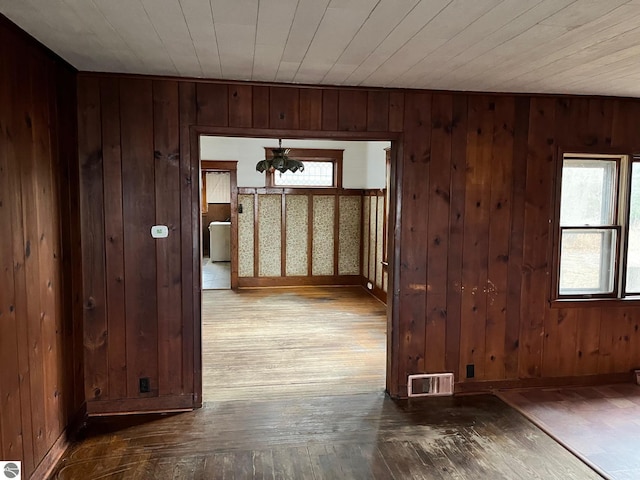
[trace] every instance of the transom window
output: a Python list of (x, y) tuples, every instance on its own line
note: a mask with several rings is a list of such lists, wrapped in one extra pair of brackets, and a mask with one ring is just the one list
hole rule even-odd
[[(291, 148), (287, 154), (290, 158), (302, 161), (304, 165), (304, 170), (293, 173), (289, 171), (282, 173), (278, 171), (273, 172), (265, 171), (266, 179), (266, 186), (273, 187), (316, 188), (341, 188), (342, 184), (342, 168), (343, 150), (329, 149), (319, 149)], [(265, 148), (265, 155), (271, 155), (271, 148)]]
[(561, 190), (556, 294), (558, 298), (616, 298), (640, 294), (640, 161), (630, 156), (564, 154), (563, 158)]

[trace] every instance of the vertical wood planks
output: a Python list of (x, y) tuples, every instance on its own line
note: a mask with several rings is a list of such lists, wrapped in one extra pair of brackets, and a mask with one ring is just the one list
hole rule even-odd
[[(80, 260), (69, 261), (68, 256), (72, 247), (80, 254), (81, 246), (70, 242), (79, 238), (71, 233), (80, 221), (78, 202), (70, 209), (68, 198), (78, 198), (77, 184), (70, 181), (70, 171), (77, 171), (76, 91), (73, 72), (43, 50), (38, 43), (2, 18), (0, 22), (0, 154), (0, 219), (6, 229), (0, 239), (0, 436), (0, 454), (4, 460), (22, 460), (22, 474), (28, 478), (49, 452), (67, 425), (70, 414), (76, 412), (84, 395), (81, 390), (85, 379), (75, 379), (74, 356), (83, 356), (83, 340), (73, 321), (76, 305), (83, 302)], [(100, 133), (95, 138), (99, 154)], [(75, 212), (75, 218), (68, 218), (71, 211)], [(75, 285), (68, 281), (75, 277)], [(77, 287), (71, 293), (70, 285)]]
[(447, 317), (445, 363), (446, 371), (453, 372), (456, 378), (460, 378), (459, 363), (461, 318), (462, 269), (463, 251), (464, 223), (466, 167), (467, 117), (468, 110), (466, 97), (454, 96), (453, 101), (450, 176), (449, 242), (448, 249), (447, 274)]
[(229, 127), (251, 127), (253, 118), (252, 112), (253, 104), (252, 87), (245, 85), (234, 85), (229, 87), (229, 98), (228, 102), (229, 106)]
[(464, 372), (467, 365), (475, 365), (475, 378), (484, 379), (488, 273), (489, 217), (491, 185), (491, 162), (495, 108), (495, 97), (482, 96), (469, 98), (469, 107), (467, 149), (467, 163), (463, 259), (461, 321), (460, 352), (460, 371)]
[[(8, 66), (14, 61), (13, 54), (0, 49), (0, 221), (5, 227), (5, 232), (0, 238), (0, 366), (0, 441), (0, 453), (3, 459), (14, 459), (23, 458), (23, 444), (21, 432), (21, 413), (19, 367), (19, 358), (17, 334), (16, 289), (14, 279), (15, 275), (13, 249), (15, 236), (21, 222), (13, 221), (14, 214), (13, 210), (19, 195), (15, 189), (16, 185), (15, 174), (16, 166), (10, 155), (10, 144), (13, 140), (9, 134), (12, 114), (11, 84), (9, 76)], [(3, 30), (0, 28), (0, 42), (5, 45), (6, 39)]]
[(367, 104), (368, 98), (366, 90), (340, 90), (338, 94), (338, 130), (345, 131), (364, 131), (367, 127)]
[(510, 240), (511, 206), (513, 195), (513, 158), (515, 102), (513, 97), (496, 97), (495, 102), (495, 109), (491, 163), (491, 189), (489, 209), (489, 232), (488, 273), (486, 290), (487, 296), (487, 318), (485, 348), (485, 377), (493, 379), (505, 379), (505, 341), (507, 326), (508, 263), (510, 252)]
[(367, 115), (367, 121), (366, 130), (371, 132), (382, 131), (389, 131), (389, 115), (390, 111), (389, 104), (389, 93), (384, 91), (379, 91), (373, 90), (368, 92), (367, 107), (366, 111)]
[(180, 146), (179, 164), (180, 186), (180, 219), (181, 241), (181, 265), (182, 331), (183, 342), (182, 347), (183, 387), (186, 392), (194, 389), (195, 362), (194, 353), (194, 318), (200, 318), (198, 307), (193, 303), (194, 291), (199, 283), (198, 272), (194, 267), (194, 254), (200, 241), (192, 235), (194, 224), (194, 201), (197, 202), (199, 212), (199, 181), (200, 171), (198, 154), (196, 159), (192, 159), (190, 137), (190, 126), (196, 122), (196, 85), (191, 82), (179, 82), (179, 124)]
[(270, 87), (269, 102), (269, 127), (273, 129), (299, 129), (299, 89), (282, 87)]
[(150, 379), (151, 395), (158, 396), (158, 305), (156, 289), (156, 279), (157, 265), (155, 240), (151, 238), (150, 231), (156, 220), (155, 209), (155, 177), (153, 139), (153, 110), (151, 82), (147, 80), (131, 79), (120, 79), (123, 198), (124, 242), (127, 247), (124, 252), (125, 264), (125, 304), (127, 323), (126, 328), (127, 388), (129, 398), (144, 395), (139, 392), (139, 379), (145, 377)]
[(80, 195), (82, 220), (83, 284), (84, 300), (85, 394), (87, 399), (109, 398), (108, 385), (107, 316), (106, 308), (105, 261), (103, 252), (104, 224), (103, 169), (101, 125), (100, 88), (99, 79), (90, 79), (80, 83), (78, 89), (79, 109), (78, 113), (79, 129)]
[(106, 283), (107, 309), (109, 330), (108, 337), (108, 383), (110, 395), (115, 398), (127, 398), (126, 380), (126, 339), (124, 265), (124, 235), (122, 195), (122, 170), (120, 136), (120, 96), (119, 81), (111, 79), (101, 79), (101, 114), (102, 128), (104, 199)]
[(305, 130), (322, 130), (322, 90), (317, 89), (300, 88), (300, 115), (300, 129)]
[(322, 90), (322, 130), (334, 131), (338, 130), (338, 90)]
[(197, 122), (199, 125), (222, 126), (228, 126), (229, 122), (229, 94), (227, 85), (221, 84), (198, 83), (196, 91), (197, 93)]
[(453, 126), (452, 114), (453, 100), (451, 95), (434, 94), (432, 102), (431, 139), (428, 214), (429, 221), (427, 236), (428, 247), (427, 268), (425, 355), (425, 368), (427, 372), (443, 372), (445, 368), (445, 359), (447, 316), (447, 283), (441, 280), (447, 277), (447, 268), (449, 237), (450, 190), (451, 174), (449, 166), (451, 162), (451, 142)]
[(426, 319), (425, 315), (427, 280), (427, 246), (425, 241), (428, 233), (428, 194), (430, 158), (430, 129), (424, 129), (424, 125), (430, 125), (431, 111), (431, 95), (427, 93), (412, 93), (406, 95), (405, 122), (405, 148), (403, 161), (402, 208), (401, 233), (402, 245), (400, 253), (400, 276), (399, 319), (400, 337), (398, 390), (406, 383), (407, 374), (424, 372), (425, 337)]
[(505, 332), (504, 354), (505, 378), (515, 378), (518, 373), (519, 336), (521, 319), (520, 312), (521, 287), (522, 283), (522, 267), (524, 224), (524, 215), (527, 161), (527, 147), (529, 112), (529, 99), (524, 97), (517, 97), (515, 101), (514, 136), (512, 156), (512, 191), (510, 236), (507, 282), (507, 322)]
[(179, 92), (177, 82), (161, 81), (153, 81), (153, 98), (156, 224), (169, 226), (169, 237), (156, 241), (158, 317), (158, 386), (160, 395), (175, 395), (182, 393), (182, 375), (183, 369), (181, 359), (182, 348), (181, 279), (180, 178), (179, 115)]
[(541, 376), (542, 348), (542, 334), (545, 315), (549, 314), (546, 305), (548, 293), (547, 274), (550, 267), (549, 242), (552, 189), (554, 174), (555, 139), (554, 134), (555, 112), (555, 100), (546, 98), (536, 97), (531, 98), (525, 200), (523, 256), (523, 275), (520, 310), (521, 324), (519, 340), (519, 374), (521, 378)]

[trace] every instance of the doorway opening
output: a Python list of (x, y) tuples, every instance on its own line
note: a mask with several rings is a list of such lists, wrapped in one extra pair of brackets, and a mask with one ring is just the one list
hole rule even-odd
[(201, 281), (203, 290), (215, 290), (236, 288), (237, 282), (237, 268), (234, 268), (237, 260), (233, 254), (237, 229), (235, 226), (237, 221), (237, 216), (234, 212), (237, 208), (237, 161), (201, 161), (201, 178), (200, 189), (202, 221), (201, 250)]
[[(387, 235), (390, 141), (282, 139), (283, 147), (296, 152), (311, 152), (316, 162), (340, 158), (333, 166), (340, 175), (333, 184), (320, 186), (279, 184), (277, 178), (256, 172), (256, 163), (265, 157), (265, 150), (278, 145), (278, 138), (227, 137), (203, 135), (199, 139), (201, 165), (223, 158), (232, 158), (238, 163), (235, 190), (236, 206), (231, 208), (231, 264), (237, 267), (237, 283), (232, 291), (203, 291), (202, 328), (203, 402), (311, 395), (334, 395), (384, 391), (387, 367), (387, 308), (385, 303), (389, 280), (387, 269)], [(207, 224), (203, 220), (203, 235), (207, 235)]]

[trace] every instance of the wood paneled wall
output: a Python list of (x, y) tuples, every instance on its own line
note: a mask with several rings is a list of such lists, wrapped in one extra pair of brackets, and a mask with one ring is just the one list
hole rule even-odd
[[(193, 315), (199, 308), (199, 294), (194, 294), (194, 285), (198, 283), (199, 238), (193, 238), (194, 225), (200, 226), (201, 217), (198, 197), (199, 173), (197, 158), (192, 162), (189, 153), (188, 126), (195, 121), (195, 84), (143, 79), (90, 77), (81, 80), (78, 88), (79, 152), (81, 187), (83, 278), (85, 314), (84, 350), (85, 354), (85, 390), (89, 413), (191, 407), (199, 401), (194, 395), (194, 362)], [(163, 239), (152, 239), (151, 227), (157, 224), (168, 226), (169, 236)], [(148, 379), (150, 391), (142, 392), (141, 379)]]
[(75, 168), (77, 154), (75, 71), (0, 15), (0, 159), (0, 224), (3, 230), (0, 236), (0, 459), (23, 461), (23, 478), (40, 478), (60, 453), (65, 440), (65, 428), (80, 409), (84, 398), (82, 391), (82, 316), (79, 247), (80, 234), (77, 195), (78, 180)]
[[(632, 151), (640, 151), (640, 132), (635, 126), (640, 102), (628, 99), (464, 94), (418, 91), (316, 88), (184, 81), (112, 76), (81, 75), (79, 81), (80, 141), (83, 196), (83, 235), (87, 385), (88, 401), (136, 399), (113, 404), (113, 408), (139, 409), (187, 405), (170, 399), (157, 404), (137, 392), (137, 377), (150, 376), (153, 396), (197, 394), (198, 348), (193, 346), (194, 318), (199, 318), (198, 239), (193, 226), (199, 219), (196, 142), (186, 136), (190, 124), (194, 133), (307, 137), (394, 139), (390, 216), (390, 290), (393, 294), (388, 389), (393, 395), (406, 396), (406, 376), (411, 373), (453, 371), (461, 390), (480, 390), (500, 382), (506, 386), (619, 378), (640, 363), (640, 307), (597, 305), (551, 309), (549, 300), (553, 206), (557, 148), (586, 149), (617, 147)], [(147, 230), (153, 222), (170, 223), (176, 243), (162, 244), (151, 241)], [(168, 298), (182, 309), (169, 314), (161, 302)], [(466, 378), (467, 365), (474, 365), (474, 378)], [(167, 361), (183, 357), (182, 366)]]

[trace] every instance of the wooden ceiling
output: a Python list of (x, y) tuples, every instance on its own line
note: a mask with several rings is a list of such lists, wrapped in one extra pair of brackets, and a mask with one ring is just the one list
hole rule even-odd
[(481, 91), (598, 94), (639, 97), (640, 89), (640, 0), (178, 0), (0, 0), (0, 11), (81, 71), (125, 72), (176, 76), (314, 84), (376, 86)]

